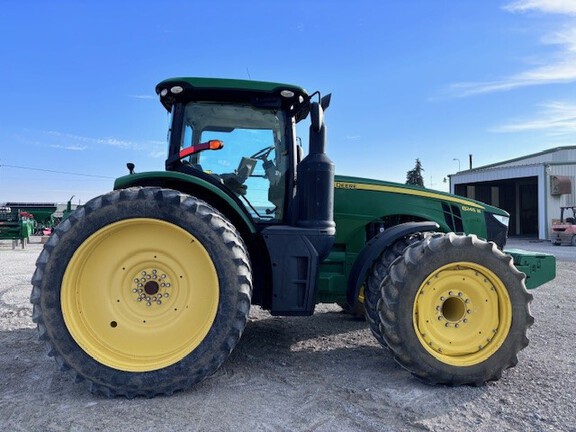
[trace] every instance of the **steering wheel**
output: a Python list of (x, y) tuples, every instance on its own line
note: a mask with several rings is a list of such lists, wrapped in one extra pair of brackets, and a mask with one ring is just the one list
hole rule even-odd
[(274, 146), (268, 146), (258, 151), (250, 157), (253, 159), (257, 159), (261, 160), (265, 162), (270, 153), (274, 150)]

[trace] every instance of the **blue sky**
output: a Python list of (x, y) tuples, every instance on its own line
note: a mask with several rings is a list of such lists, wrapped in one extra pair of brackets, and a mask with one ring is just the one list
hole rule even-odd
[(83, 202), (112, 188), (113, 178), (126, 174), (125, 162), (135, 162), (138, 172), (164, 169), (167, 115), (155, 97), (154, 88), (157, 82), (172, 76), (199, 76), (241, 78), (291, 83), (334, 95), (327, 115), (329, 152), (338, 173), (404, 182), (417, 157), (423, 162), (425, 186), (447, 191), (443, 178), (467, 166), (470, 153), (475, 167), (576, 142), (576, 2), (572, 0), (450, 1), (413, 0), (345, 1), (165, 1), (4, 1), (0, 13), (0, 201), (30, 201), (63, 202), (75, 194), (74, 202)]

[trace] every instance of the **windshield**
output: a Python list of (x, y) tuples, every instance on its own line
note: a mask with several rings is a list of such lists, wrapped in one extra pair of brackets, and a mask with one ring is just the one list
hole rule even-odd
[(199, 170), (211, 174), (226, 186), (243, 201), (254, 218), (262, 220), (281, 219), (284, 205), (285, 176), (288, 165), (288, 154), (285, 143), (283, 117), (280, 111), (269, 109), (259, 109), (251, 106), (201, 102), (188, 103), (185, 110), (183, 137), (181, 150), (194, 146), (214, 140), (223, 141), (223, 147), (214, 151), (209, 150), (193, 153), (183, 161)]

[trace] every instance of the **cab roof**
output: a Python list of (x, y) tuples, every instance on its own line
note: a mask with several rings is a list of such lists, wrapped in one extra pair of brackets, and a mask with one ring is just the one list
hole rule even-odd
[(248, 103), (257, 107), (270, 108), (279, 108), (291, 110), (299, 121), (307, 116), (309, 108), (309, 96), (305, 89), (294, 85), (280, 83), (248, 80), (193, 77), (179, 77), (164, 80), (156, 86), (156, 92), (160, 97), (160, 101), (169, 112), (174, 103), (180, 102), (185, 103), (193, 101), (203, 101)]

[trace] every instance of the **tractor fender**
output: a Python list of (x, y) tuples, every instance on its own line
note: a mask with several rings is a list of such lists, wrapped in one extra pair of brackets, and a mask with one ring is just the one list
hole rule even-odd
[(170, 171), (158, 171), (156, 172), (147, 172), (127, 175), (116, 179), (114, 185), (114, 189), (121, 189), (138, 186), (155, 186), (173, 189), (191, 195), (193, 195), (207, 202), (225, 215), (236, 227), (241, 232), (248, 232), (252, 234), (257, 232), (256, 228), (251, 218), (238, 198), (226, 191), (224, 186), (214, 181), (208, 181), (202, 178), (178, 172)]
[(439, 225), (435, 222), (426, 221), (422, 222), (409, 222), (400, 224), (392, 227), (378, 234), (368, 241), (359, 254), (353, 265), (348, 279), (347, 298), (348, 303), (352, 308), (356, 305), (361, 288), (373, 263), (382, 252), (385, 249), (390, 246), (398, 239), (418, 232), (426, 232), (438, 230)]

